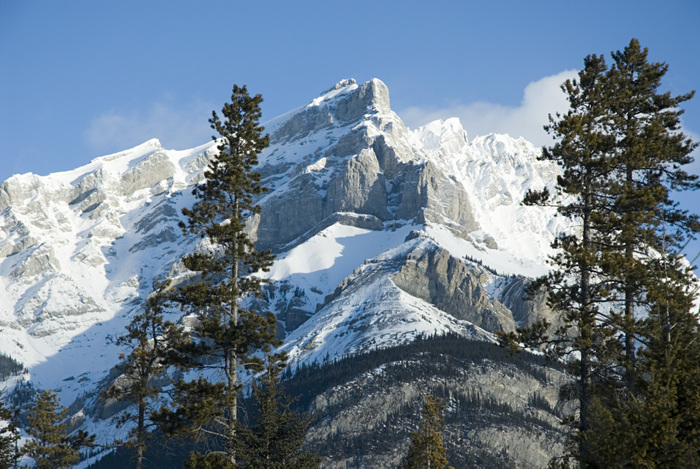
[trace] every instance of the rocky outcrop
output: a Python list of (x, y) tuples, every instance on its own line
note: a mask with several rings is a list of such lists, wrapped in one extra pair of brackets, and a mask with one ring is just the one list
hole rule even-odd
[(127, 196), (144, 189), (148, 189), (170, 179), (174, 176), (176, 169), (175, 164), (163, 149), (160, 148), (137, 164), (131, 167), (121, 175), (119, 185), (122, 195)]
[(349, 87), (358, 88), (352, 93), (345, 93), (338, 99), (326, 104), (320, 104), (321, 98), (297, 112), (282, 125), (271, 134), (271, 141), (273, 145), (280, 142), (289, 143), (302, 139), (313, 133), (339, 126), (347, 125), (363, 119), (368, 112), (377, 109), (390, 109), (388, 88), (379, 80), (372, 80), (358, 87), (355, 79), (348, 79), (340, 82), (333, 87), (321, 93), (321, 96), (333, 94)]
[(315, 311), (314, 309), (315, 305), (311, 305), (308, 297), (303, 289), (293, 286), (288, 282), (281, 282), (280, 284), (272, 287), (277, 289), (278, 293), (275, 297), (275, 301), (274, 305), (270, 305), (275, 313), (280, 323), (284, 325), (284, 333), (281, 338), (282, 338), (289, 332), (294, 330), (307, 320)]
[(449, 252), (436, 246), (425, 249), (418, 249), (408, 253), (398, 272), (392, 277), (393, 283), (406, 292), (427, 302), (448, 313), (458, 319), (465, 320), (488, 331), (494, 332), (500, 330), (509, 332), (515, 330), (515, 323), (511, 311), (487, 293), (482, 284), (488, 277), (481, 279), (478, 271), (472, 270), (461, 260), (451, 256)]
[(276, 253), (285, 248), (299, 237), (306, 234), (313, 228), (318, 226), (324, 219), (323, 198), (315, 184), (313, 175), (307, 173), (294, 179), (288, 183), (288, 192), (281, 194), (273, 194), (265, 199), (262, 206), (263, 210), (259, 220), (258, 227), (254, 234), (259, 249), (273, 249)]
[(546, 321), (552, 326), (552, 330), (556, 329), (560, 324), (562, 318), (558, 315), (548, 306), (545, 292), (533, 293), (528, 292), (527, 287), (531, 284), (532, 280), (526, 277), (518, 276), (509, 281), (508, 285), (501, 291), (498, 297), (501, 303), (511, 311), (516, 322), (521, 327), (529, 327), (541, 321)]
[[(279, 148), (272, 150), (260, 169), (268, 184), (273, 184), (284, 171), (292, 177), (281, 189), (261, 200), (262, 214), (256, 237), (260, 247), (277, 251), (294, 244), (297, 237), (310, 235), (323, 229), (323, 221), (337, 212), (351, 212), (363, 215), (371, 215), (381, 220), (412, 220), (419, 224), (430, 223), (445, 225), (458, 236), (466, 238), (470, 232), (480, 229), (464, 187), (442, 169), (425, 158), (423, 153), (407, 143), (408, 132), (401, 120), (390, 110), (388, 91), (382, 82), (374, 80), (359, 87), (352, 81), (340, 82), (331, 92), (343, 92), (340, 97), (308, 106), (297, 113), (272, 133), (272, 143), (295, 142), (295, 150), (309, 147), (311, 152), (301, 157), (301, 163), (287, 163)], [(344, 126), (348, 128), (338, 139), (330, 138), (328, 146), (322, 151), (312, 149), (326, 132), (331, 133)]]
[(370, 148), (361, 150), (358, 155), (346, 160), (342, 168), (338, 171), (338, 175), (330, 181), (326, 190), (326, 197), (324, 211), (326, 216), (339, 212), (352, 212), (372, 215), (382, 220), (390, 219), (391, 215), (387, 209), (386, 181), (379, 165), (374, 151)]
[(470, 232), (481, 229), (472, 212), (470, 200), (463, 187), (456, 181), (443, 172), (430, 161), (426, 161), (421, 164), (409, 167), (400, 184), (401, 201), (397, 210), (397, 218), (415, 219), (419, 224), (432, 223), (443, 225), (449, 229), (458, 236), (465, 239)]

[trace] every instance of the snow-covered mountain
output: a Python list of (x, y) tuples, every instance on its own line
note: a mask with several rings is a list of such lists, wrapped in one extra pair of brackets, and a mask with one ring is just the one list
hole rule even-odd
[[(526, 190), (553, 184), (559, 169), (550, 163), (536, 160), (539, 150), (525, 140), (493, 134), (470, 140), (457, 119), (437, 121), (415, 130), (408, 129), (390, 107), (388, 89), (377, 79), (359, 85), (353, 80), (342, 81), (307, 104), (264, 124), (272, 142), (260, 157), (259, 169), (270, 192), (259, 200), (263, 212), (248, 225), (260, 248), (272, 248), (278, 258), (268, 275), (276, 283), (266, 291), (265, 306), (277, 314), (293, 362), (306, 363), (413, 340), (417, 334), (453, 332), (487, 340), (495, 330), (509, 330), (549, 313), (542, 304), (521, 302), (525, 279), (544, 273), (551, 238), (568, 226), (548, 209), (519, 205)], [(190, 187), (203, 179), (203, 169), (216, 150), (212, 142), (186, 151), (164, 150), (156, 139), (131, 149), (99, 158), (75, 170), (43, 176), (28, 174), (14, 176), (0, 185), (0, 351), (25, 364), (29, 373), (6, 384), (28, 378), (36, 388), (58, 390), (65, 404), (91, 394), (116, 363), (120, 352), (105, 338), (119, 336), (151, 290), (152, 279), (181, 273), (180, 257), (194, 249), (198, 240), (183, 235), (177, 225), (183, 208), (194, 204)]]

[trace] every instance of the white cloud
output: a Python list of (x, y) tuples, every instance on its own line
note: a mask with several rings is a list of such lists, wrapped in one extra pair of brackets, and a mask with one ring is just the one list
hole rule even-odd
[(479, 102), (463, 105), (454, 105), (443, 109), (411, 107), (398, 113), (409, 127), (416, 128), (434, 120), (458, 117), (470, 137), (492, 133), (505, 133), (517, 138), (521, 136), (538, 146), (549, 145), (552, 140), (542, 127), (548, 123), (548, 115), (566, 112), (569, 106), (565, 95), (559, 86), (568, 79), (576, 78), (577, 70), (567, 70), (552, 76), (545, 77), (526, 86), (521, 103), (518, 107), (505, 106), (497, 103)]
[(176, 106), (169, 98), (138, 109), (124, 110), (111, 110), (96, 117), (84, 133), (85, 142), (91, 151), (101, 154), (114, 152), (130, 148), (153, 138), (158, 138), (164, 148), (179, 149), (186, 149), (206, 143), (211, 139), (212, 132), (207, 121), (213, 108), (211, 104), (197, 101), (190, 102), (183, 106)]
[[(684, 169), (688, 172), (695, 174), (700, 175), (700, 145), (690, 154), (694, 158), (694, 162)], [(691, 138), (693, 142), (697, 142), (700, 143), (700, 134), (694, 132), (689, 130), (681, 124), (681, 130), (685, 135), (687, 137)], [(699, 210), (695, 209), (696, 213)]]

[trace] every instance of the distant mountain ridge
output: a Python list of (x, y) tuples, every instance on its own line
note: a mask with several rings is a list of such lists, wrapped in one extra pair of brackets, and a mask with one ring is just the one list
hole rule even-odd
[[(523, 139), (493, 134), (470, 140), (457, 119), (434, 122), (413, 131), (391, 110), (388, 88), (377, 78), (361, 85), (352, 80), (343, 80), (307, 104), (264, 124), (272, 143), (260, 156), (258, 169), (270, 191), (259, 199), (262, 211), (247, 225), (259, 248), (274, 250), (278, 259), (267, 276), (275, 281), (257, 306), (277, 313), (280, 334), (295, 366), (410, 342), (420, 335), (452, 333), (480, 340), (492, 340), (494, 331), (511, 329), (551, 315), (543, 301), (524, 303), (521, 297), (528, 278), (545, 272), (551, 238), (570, 226), (550, 209), (520, 206), (526, 190), (553, 185), (559, 170), (553, 163), (537, 161), (538, 149)], [(204, 168), (216, 150), (213, 142), (186, 151), (164, 150), (156, 139), (131, 149), (99, 158), (75, 170), (43, 176), (15, 175), (0, 185), (0, 330), (0, 351), (27, 366), (28, 374), (7, 379), (6, 385), (29, 379), (35, 387), (57, 389), (66, 404), (75, 402), (85, 427), (98, 430), (109, 423), (95, 400), (95, 392), (117, 362), (119, 351), (104, 338), (118, 336), (149, 294), (152, 280), (182, 274), (181, 256), (196, 249), (201, 240), (183, 235), (178, 225), (182, 208), (193, 204), (190, 186), (202, 181)]]

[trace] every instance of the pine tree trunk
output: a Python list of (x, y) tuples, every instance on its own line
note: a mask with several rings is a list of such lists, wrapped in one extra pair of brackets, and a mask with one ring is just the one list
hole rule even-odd
[(145, 413), (146, 407), (145, 402), (140, 402), (138, 410), (137, 432), (136, 449), (136, 454), (135, 469), (141, 469), (142, 465), (143, 456), (145, 443)]
[[(226, 355), (225, 371), (227, 378), (230, 408), (228, 409), (227, 430), (227, 453), (231, 463), (235, 468), (236, 462), (236, 451), (235, 446), (237, 418), (237, 381), (238, 358), (235, 350), (230, 350)], [(236, 239), (233, 243), (233, 258), (231, 268), (231, 276), (232, 288), (230, 302), (231, 326), (224, 325), (226, 327), (238, 327), (239, 318), (238, 303), (238, 291), (239, 267), (238, 254), (239, 244)], [(233, 213), (236, 218), (239, 212), (238, 200), (235, 200)]]
[[(590, 288), (590, 266), (584, 254), (584, 258), (580, 260), (580, 297), (581, 317), (579, 334), (583, 347), (581, 347), (579, 413), (579, 431), (584, 433), (590, 430), (592, 370), (592, 351), (590, 346), (592, 339), (592, 329), (594, 321), (594, 316), (590, 309), (591, 305)], [(592, 195), (590, 191), (590, 175), (586, 182), (587, 191), (584, 195), (582, 238), (582, 245), (584, 253), (588, 252), (591, 247), (590, 232), (590, 215), (592, 211)], [(579, 445), (580, 460), (587, 461), (587, 450), (585, 438), (579, 438)]]
[[(634, 385), (635, 354), (634, 345), (634, 299), (635, 281), (629, 274), (626, 279), (625, 292), (625, 307), (624, 314), (625, 328), (624, 332), (625, 336), (626, 379), (628, 388), (631, 391)], [(634, 262), (633, 239), (627, 239), (625, 250), (626, 263), (630, 270)], [(633, 176), (632, 167), (628, 164), (626, 170), (626, 184), (629, 191), (633, 184)]]
[[(635, 354), (634, 345), (634, 291), (633, 286), (628, 285), (625, 289), (625, 332), (625, 354), (626, 362), (625, 366), (626, 370), (626, 379), (628, 390), (631, 391), (634, 387)], [(631, 256), (631, 248), (630, 250), (630, 258)]]
[(228, 388), (229, 400), (230, 406), (228, 410), (226, 425), (227, 439), (226, 443), (227, 449), (227, 454), (231, 463), (235, 468), (236, 456), (235, 442), (236, 436), (237, 408), (237, 358), (235, 352), (231, 351), (227, 354), (226, 363), (226, 372), (228, 384)]

